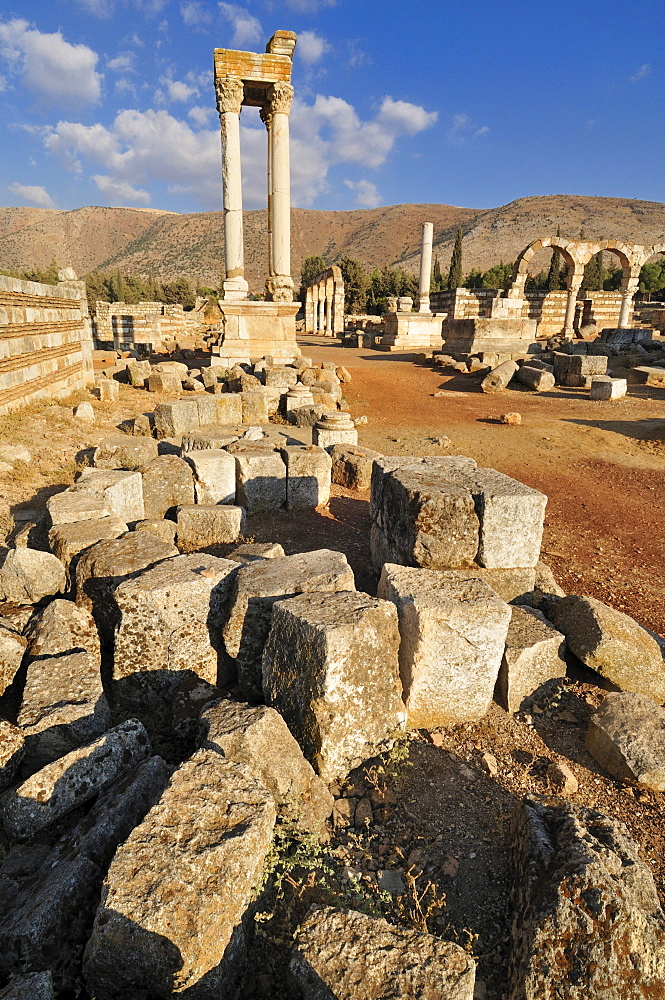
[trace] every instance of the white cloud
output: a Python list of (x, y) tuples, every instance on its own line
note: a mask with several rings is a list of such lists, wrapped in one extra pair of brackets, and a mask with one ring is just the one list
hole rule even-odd
[(650, 63), (645, 63), (637, 69), (637, 70), (629, 79), (629, 83), (636, 83), (642, 81), (650, 75), (652, 71), (652, 67)]
[(6, 78), (4, 76), (0, 75), (0, 93), (4, 92), (7, 88), (8, 86), (8, 82)]
[(113, 13), (114, 7), (113, 0), (77, 0), (80, 7), (86, 11), (100, 17), (109, 17)]
[(129, 51), (125, 51), (120, 53), (113, 59), (107, 61), (107, 69), (120, 74), (128, 72), (133, 72), (135, 69), (134, 60), (135, 62), (135, 53)]
[(25, 20), (14, 19), (0, 24), (0, 58), (4, 59), (11, 71), (19, 75), (27, 88), (51, 104), (88, 105), (97, 103), (100, 97), (102, 76), (96, 70), (98, 55), (86, 45), (68, 43), (60, 33), (44, 33), (32, 28)]
[(14, 182), (8, 186), (8, 190), (16, 197), (37, 207), (51, 209), (55, 209), (57, 206), (51, 197), (43, 186), (31, 185), (24, 185), (18, 182)]
[(205, 107), (196, 105), (188, 110), (188, 117), (197, 125), (201, 128), (204, 128), (209, 125), (211, 119), (215, 113), (214, 109), (210, 107)]
[(251, 45), (261, 41), (264, 33), (259, 20), (246, 9), (236, 4), (222, 2), (218, 4), (222, 17), (228, 21), (233, 29), (233, 35), (230, 45), (237, 46)]
[(189, 0), (180, 4), (180, 11), (183, 21), (187, 26), (194, 27), (212, 23), (213, 17), (210, 9), (200, 0)]
[(359, 45), (359, 39), (350, 39), (346, 41), (349, 57), (346, 64), (351, 68), (358, 68), (362, 66), (371, 64), (372, 60)]
[(332, 7), (337, 5), (337, 0), (286, 0), (286, 4), (287, 8), (297, 13), (313, 14), (318, 12), (325, 7)]
[(132, 204), (148, 205), (151, 199), (148, 191), (133, 187), (130, 183), (117, 180), (107, 175), (93, 175), (92, 179), (111, 204), (121, 206)]
[(169, 101), (177, 102), (186, 102), (195, 96), (199, 96), (199, 92), (198, 88), (182, 81), (174, 80), (168, 77), (161, 77), (160, 81), (166, 88)]
[(296, 53), (304, 62), (311, 65), (319, 60), (326, 52), (330, 51), (330, 45), (324, 38), (318, 35), (313, 31), (305, 30), (298, 34)]
[(361, 180), (357, 182), (353, 182), (349, 180), (343, 181), (347, 187), (356, 193), (356, 204), (361, 207), (373, 208), (379, 206), (382, 200), (381, 196), (375, 184), (366, 180)]
[(478, 128), (466, 113), (459, 113), (453, 116), (451, 127), (448, 133), (448, 140), (455, 144), (460, 145), (465, 144), (468, 139), (474, 139), (489, 133), (490, 129), (486, 124)]

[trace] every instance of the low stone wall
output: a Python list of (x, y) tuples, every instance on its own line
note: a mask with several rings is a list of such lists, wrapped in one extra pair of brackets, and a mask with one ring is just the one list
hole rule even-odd
[(74, 280), (61, 282), (54, 286), (0, 275), (0, 416), (40, 397), (62, 397), (93, 382), (92, 341), (84, 283)]
[(93, 320), (93, 330), (96, 346), (102, 349), (129, 350), (140, 344), (155, 352), (171, 349), (171, 345), (192, 346), (185, 341), (200, 339), (207, 328), (202, 312), (197, 310), (185, 311), (180, 304), (165, 305), (159, 302), (141, 302), (134, 304), (119, 302), (112, 303), (99, 301), (96, 306), (96, 314)]

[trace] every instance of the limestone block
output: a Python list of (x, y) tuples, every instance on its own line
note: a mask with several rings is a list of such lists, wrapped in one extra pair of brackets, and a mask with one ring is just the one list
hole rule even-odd
[(49, 543), (52, 553), (62, 562), (70, 576), (75, 567), (76, 557), (96, 543), (103, 540), (117, 538), (128, 531), (128, 526), (121, 518), (114, 516), (99, 518), (55, 525), (49, 532)]
[(474, 1000), (475, 961), (458, 945), (412, 928), (396, 927), (384, 920), (355, 911), (313, 906), (297, 932), (288, 971), (303, 1000), (329, 1000), (333, 997), (342, 997), (346, 1000), (381, 1000), (388, 997), (427, 1000)]
[(66, 575), (64, 566), (54, 555), (38, 550), (22, 547), (5, 551), (4, 558), (0, 567), (0, 592), (5, 600), (19, 604), (37, 603), (46, 596), (52, 596), (65, 590), (66, 584)]
[(550, 616), (554, 625), (565, 635), (568, 647), (582, 662), (622, 690), (643, 694), (660, 704), (665, 703), (665, 672), (663, 650), (654, 637), (631, 618), (594, 598), (571, 595), (554, 603), (550, 609)]
[(100, 644), (99, 637), (93, 617), (87, 609), (78, 606), (69, 600), (56, 599), (50, 603), (37, 616), (32, 618), (25, 633), (28, 645), (27, 652), (29, 660), (49, 656), (59, 656), (66, 653), (85, 651), (90, 654), (98, 666), (101, 662)]
[(384, 526), (384, 504), (383, 489), (388, 477), (398, 470), (408, 466), (420, 467), (421, 474), (428, 474), (433, 470), (445, 470), (449, 472), (473, 472), (477, 467), (476, 462), (471, 458), (464, 456), (419, 457), (407, 456), (402, 457), (390, 456), (383, 456), (374, 460), (372, 468), (372, 475), (370, 505), (370, 513), (372, 520), (382, 527)]
[(161, 439), (174, 437), (192, 430), (200, 426), (197, 400), (178, 400), (180, 401), (160, 403), (155, 409), (154, 418), (157, 437)]
[(23, 759), (25, 753), (24, 738), (21, 729), (4, 719), (0, 719), (0, 791), (10, 785)]
[(203, 382), (196, 378), (188, 377), (183, 380), (182, 384), (183, 390), (192, 391), (198, 393), (205, 393), (205, 387)]
[(12, 464), (18, 462), (22, 462), (28, 464), (32, 461), (32, 454), (29, 449), (22, 445), (0, 444), (0, 461)]
[(534, 567), (499, 569), (494, 568), (490, 569), (475, 565), (466, 569), (446, 570), (447, 573), (454, 574), (462, 579), (475, 578), (482, 580), (490, 586), (502, 600), (508, 603), (530, 604), (534, 598), (534, 590), (536, 575), (536, 571)]
[(168, 997), (174, 988), (199, 1000), (214, 1000), (233, 995), (244, 958), (244, 934), (242, 924), (271, 843), (276, 812), (272, 796), (243, 765), (224, 760), (216, 751), (201, 749), (176, 771), (163, 795), (117, 851), (106, 878), (100, 905), (85, 955), (84, 972), (88, 989), (99, 1000), (135, 1000), (139, 995)]
[(104, 501), (109, 509), (109, 513), (117, 516), (127, 523), (144, 518), (144, 506), (141, 474), (138, 472), (88, 469), (82, 471), (72, 490), (94, 494)]
[(204, 427), (211, 425), (215, 425), (218, 421), (217, 412), (217, 403), (214, 397), (204, 393), (196, 401), (199, 426)]
[(590, 718), (586, 741), (587, 748), (594, 758), (614, 777), (622, 781), (665, 792), (665, 710), (643, 695), (626, 692), (608, 693), (599, 709)]
[(146, 382), (150, 377), (152, 373), (152, 369), (149, 361), (140, 361), (131, 359), (127, 362), (126, 369), (129, 384), (133, 386), (143, 388)]
[(118, 435), (104, 439), (94, 452), (93, 461), (96, 468), (107, 469), (138, 470), (158, 456), (158, 445), (156, 440), (151, 437), (137, 437), (126, 435)]
[(314, 444), (327, 450), (331, 450), (334, 445), (339, 444), (358, 445), (358, 433), (348, 413), (340, 412), (326, 412), (314, 426), (312, 439)]
[(535, 391), (548, 391), (554, 388), (555, 382), (554, 374), (549, 371), (527, 365), (524, 365), (517, 369), (515, 376), (516, 380), (522, 384)]
[(142, 474), (143, 481), (144, 517), (149, 520), (162, 519), (168, 514), (174, 514), (176, 506), (194, 503), (195, 497), (193, 470), (187, 462), (173, 455), (161, 455), (144, 468)]
[(180, 551), (185, 553), (199, 551), (226, 543), (237, 542), (243, 533), (245, 524), (245, 510), (239, 506), (209, 504), (211, 505), (190, 505), (177, 507), (177, 541)]
[(27, 839), (81, 805), (91, 800), (118, 778), (136, 766), (150, 754), (150, 745), (147, 733), (141, 723), (134, 719), (122, 723), (91, 744), (73, 751), (38, 771), (14, 790), (5, 793), (2, 806), (2, 819), (7, 834), (14, 839)]
[(498, 703), (510, 713), (530, 706), (530, 698), (542, 685), (555, 678), (566, 677), (565, 637), (551, 625), (539, 611), (531, 608), (515, 606), (512, 610), (504, 654), (497, 682), (496, 694)]
[(308, 593), (275, 603), (272, 622), (262, 661), (263, 682), (266, 701), (277, 709), (298, 741), (306, 757), (326, 782), (342, 778), (354, 767), (373, 754), (406, 720), (400, 693), (398, 658), (399, 636), (395, 608), (391, 603), (354, 592), (332, 594)]
[(522, 1000), (538, 1000), (555, 996), (564, 1000), (601, 996), (618, 1000), (640, 1000), (649, 995), (658, 996), (665, 988), (665, 920), (650, 870), (640, 858), (624, 824), (599, 813), (561, 800), (529, 797), (518, 806), (512, 825), (512, 938), (508, 996)]
[(317, 403), (318, 404), (307, 406), (302, 406), (289, 410), (288, 415), (288, 421), (298, 427), (309, 427), (313, 428), (316, 424), (329, 409), (324, 405)]
[(263, 379), (265, 387), (271, 387), (281, 389), (289, 389), (298, 384), (298, 371), (295, 367), (286, 366), (272, 369), (268, 367), (263, 371)]
[(134, 530), (138, 532), (147, 532), (167, 543), (175, 544), (176, 530), (176, 524), (174, 521), (165, 519), (159, 519), (155, 520), (145, 520), (135, 523)]
[(226, 558), (239, 563), (250, 563), (260, 559), (283, 557), (285, 554), (283, 547), (278, 543), (244, 543), (233, 550), (226, 557)]
[(98, 385), (100, 402), (117, 402), (119, 398), (119, 383), (113, 379), (105, 378), (99, 381)]
[(29, 973), (25, 975), (20, 975), (12, 980), (4, 990), (0, 990), (0, 1000), (54, 1000), (53, 984), (50, 970), (45, 972)]
[(148, 380), (148, 391), (153, 392), (179, 394), (182, 389), (182, 380), (181, 376), (173, 372), (157, 372), (154, 368)]
[(86, 423), (93, 423), (95, 420), (95, 414), (91, 403), (86, 401), (77, 405), (73, 410), (73, 416), (80, 421)]
[(221, 366), (211, 365), (201, 369), (201, 378), (206, 389), (212, 388), (216, 384), (225, 379), (228, 373), (228, 369)]
[(130, 422), (132, 436), (152, 436), (154, 421), (154, 414), (140, 414)]
[(513, 361), (505, 361), (492, 370), (481, 382), (481, 388), (484, 393), (493, 394), (505, 390), (518, 369), (518, 365)]
[(473, 577), (461, 579), (462, 575), (400, 566), (388, 563), (383, 568), (378, 590), (379, 596), (397, 605), (400, 635), (399, 664), (409, 726), (413, 728), (433, 728), (480, 718), (488, 712), (499, 670), (511, 617), (511, 609), (485, 582)]
[(226, 759), (249, 766), (249, 770), (263, 783), (273, 796), (278, 812), (288, 820), (293, 820), (302, 829), (312, 832), (318, 832), (332, 812), (334, 800), (328, 789), (305, 759), (301, 750), (280, 714), (273, 709), (263, 705), (253, 706), (226, 700), (217, 700), (204, 709), (200, 717), (203, 746), (219, 750)]
[(224, 425), (237, 425), (243, 423), (243, 403), (240, 395), (226, 393), (221, 395), (215, 396), (216, 412), (216, 423)]
[(371, 449), (360, 446), (335, 445), (331, 450), (332, 464), (332, 482), (350, 489), (361, 490), (368, 490), (371, 485), (372, 469), (374, 459), (382, 457), (379, 453)]
[(272, 451), (258, 450), (253, 454), (236, 454), (236, 501), (249, 515), (264, 511), (273, 511), (282, 508), (286, 502), (286, 467), (280, 455)]
[(547, 496), (493, 469), (477, 469), (473, 474), (470, 486), (480, 521), (480, 533), (477, 559), (481, 566), (496, 568), (535, 567), (539, 559)]
[(257, 561), (241, 568), (236, 576), (231, 597), (229, 614), (224, 626), (223, 634), (226, 651), (236, 659), (241, 687), (247, 697), (260, 700), (263, 695), (261, 659), (270, 628), (273, 606), (276, 602), (303, 592), (317, 592), (332, 593), (338, 591), (356, 590), (353, 573), (344, 554), (326, 549)]
[(6, 619), (0, 617), (0, 697), (11, 684), (21, 664), (26, 649), (27, 641)]
[(575, 377), (579, 381), (582, 376), (593, 375), (604, 375), (607, 371), (608, 359), (606, 355), (569, 354), (555, 352), (553, 356), (554, 360), (554, 373), (557, 384), (565, 384), (564, 380), (568, 377)]
[(300, 509), (311, 509), (327, 503), (330, 498), (332, 460), (330, 456), (324, 449), (313, 446), (287, 446), (280, 451), (286, 467), (287, 482), (286, 487), (286, 505), (289, 510)]
[(284, 411), (288, 418), (292, 410), (300, 409), (303, 407), (312, 407), (314, 404), (314, 398), (312, 392), (305, 386), (298, 384), (289, 389), (284, 398)]
[(113, 594), (119, 616), (113, 667), (114, 696), (130, 704), (150, 704), (152, 698), (158, 705), (170, 695), (185, 671), (189, 672), (214, 685), (217, 680), (219, 654), (221, 650), (221, 628), (226, 612), (231, 584), (238, 567), (236, 563), (205, 554), (179, 556), (161, 563), (119, 586)]
[(196, 504), (233, 504), (235, 499), (235, 487), (236, 465), (235, 458), (223, 449), (207, 449), (187, 452), (185, 459), (194, 471)]
[(22, 878), (19, 851), (29, 851), (29, 847), (16, 846), (7, 859), (11, 866), (14, 854), (19, 872), (14, 878), (11, 906), (0, 918), (0, 969), (6, 973), (26, 966), (51, 968), (58, 987), (66, 991), (74, 975), (79, 972), (83, 951), (92, 926), (99, 901), (105, 871), (116, 850), (159, 797), (172, 771), (159, 757), (151, 757), (116, 781), (103, 793), (79, 823), (58, 840), (35, 871)]
[(180, 554), (175, 544), (163, 541), (149, 532), (129, 532), (120, 538), (100, 542), (90, 548), (80, 557), (76, 569), (76, 603), (92, 612), (103, 642), (110, 643), (117, 625), (117, 608), (113, 600), (113, 593), (118, 585), (152, 566)]
[(625, 397), (627, 393), (627, 380), (622, 378), (614, 378), (599, 376), (595, 376), (591, 378), (590, 393), (590, 399), (600, 401), (618, 399)]
[(86, 520), (98, 520), (115, 516), (106, 498), (78, 490), (74, 486), (52, 496), (45, 502), (52, 526), (79, 522)]
[(240, 393), (242, 404), (242, 422), (245, 424), (257, 424), (268, 423), (269, 419), (267, 398), (263, 392), (258, 390), (251, 390)]
[(189, 370), (187, 365), (181, 362), (171, 361), (164, 362), (160, 362), (152, 366), (152, 373), (169, 373), (177, 375), (183, 380), (187, 375)]

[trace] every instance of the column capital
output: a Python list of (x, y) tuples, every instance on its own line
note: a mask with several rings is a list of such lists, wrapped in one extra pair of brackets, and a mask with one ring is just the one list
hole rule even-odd
[(215, 82), (215, 87), (217, 103), (217, 109), (220, 116), (226, 112), (230, 112), (239, 114), (242, 106), (244, 95), (244, 86), (240, 79), (230, 78), (217, 79)]
[(267, 104), (260, 107), (259, 111), (259, 115), (262, 122), (266, 127), (267, 131), (270, 131), (272, 124), (273, 113), (270, 104)]
[(269, 104), (266, 106), (270, 114), (281, 113), (290, 114), (292, 101), (294, 94), (294, 89), (292, 85), (284, 82), (276, 82), (268, 89)]

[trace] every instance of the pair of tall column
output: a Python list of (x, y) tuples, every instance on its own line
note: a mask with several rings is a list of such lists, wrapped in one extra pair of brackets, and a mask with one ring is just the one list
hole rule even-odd
[(424, 222), (422, 228), (422, 234), (420, 268), (419, 283), (418, 312), (425, 313), (430, 313), (430, 289), (432, 262), (433, 232), (433, 223)]
[[(268, 102), (261, 109), (261, 116), (268, 132), (268, 195), (269, 275), (266, 284), (267, 298), (274, 301), (293, 301), (293, 283), (290, 273), (290, 176), (289, 115), (294, 91), (290, 84), (278, 82), (270, 85), (267, 92)], [(244, 276), (244, 250), (242, 204), (242, 183), (240, 137), (240, 114), (244, 98), (244, 86), (241, 79), (228, 78), (216, 81), (217, 105), (220, 119), (222, 146), (222, 169), (224, 200), (226, 277), (223, 283), (223, 299), (240, 300), (247, 298), (248, 286)]]

